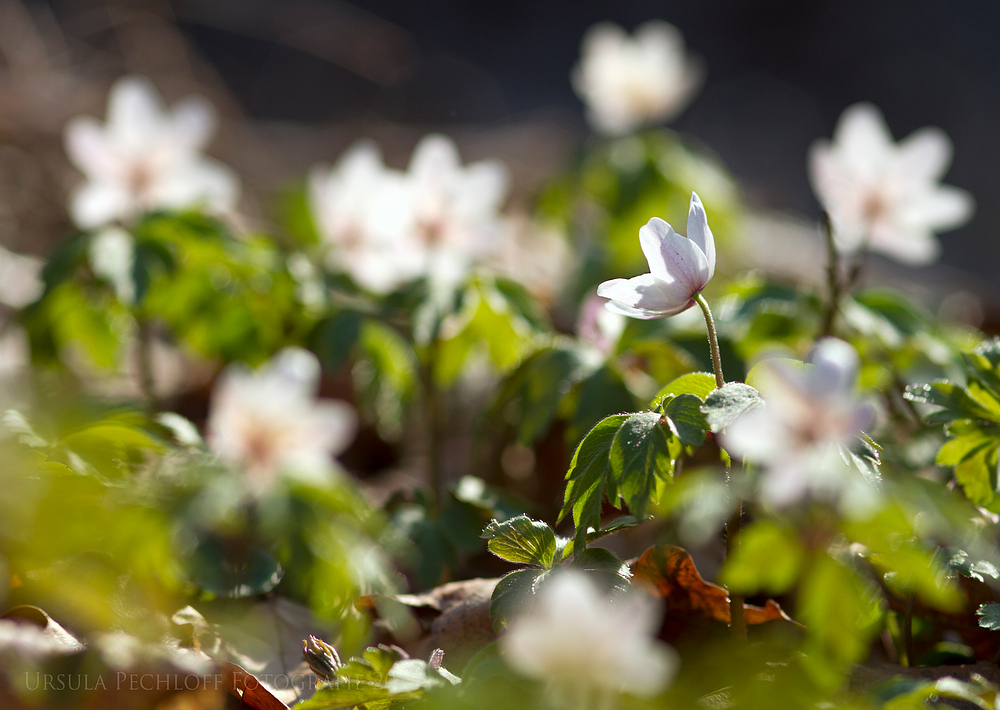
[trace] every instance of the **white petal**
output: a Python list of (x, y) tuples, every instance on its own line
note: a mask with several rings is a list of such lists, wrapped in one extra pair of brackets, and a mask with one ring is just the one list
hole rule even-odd
[(201, 151), (209, 142), (216, 130), (218, 121), (214, 107), (208, 100), (202, 97), (189, 97), (176, 104), (171, 112), (171, 121), (175, 139), (180, 146), (191, 152)]
[(77, 117), (70, 120), (66, 127), (64, 135), (66, 152), (75, 166), (88, 176), (105, 178), (115, 177), (121, 174), (121, 161), (110, 145), (100, 124), (91, 117)]
[(316, 446), (336, 456), (346, 450), (353, 441), (356, 435), (358, 426), (358, 418), (353, 408), (345, 402), (339, 401), (321, 401), (314, 405), (309, 429), (313, 435), (312, 440)]
[(707, 215), (699, 197), (696, 193), (692, 193), (689, 210), (687, 229), (687, 237), (698, 245), (707, 258), (708, 264), (708, 281), (713, 277), (716, 263), (716, 253), (713, 235), (708, 225)]
[(421, 139), (414, 150), (409, 167), (409, 172), (415, 176), (418, 180), (428, 178), (438, 179), (449, 174), (460, 168), (460, 158), (456, 145), (449, 137), (439, 134), (430, 134)]
[(882, 171), (893, 149), (893, 141), (892, 136), (879, 109), (870, 103), (860, 103), (847, 108), (841, 116), (834, 133), (834, 140), (837, 150), (841, 152), (846, 163), (858, 176), (873, 177)]
[(203, 158), (195, 162), (187, 163), (161, 175), (150, 190), (148, 207), (182, 208), (200, 206), (216, 211), (225, 211), (234, 207), (239, 195), (239, 183), (234, 171), (221, 163), (207, 158)]
[(670, 283), (663, 282), (651, 274), (644, 274), (630, 279), (614, 279), (603, 283), (596, 289), (599, 296), (610, 299), (613, 303), (612, 309), (629, 316), (645, 318), (667, 317), (678, 313), (691, 307), (691, 294), (677, 291), (675, 287), (676, 282)]
[(975, 210), (975, 202), (971, 194), (960, 188), (941, 184), (932, 191), (919, 195), (900, 207), (900, 219), (903, 224), (922, 227), (934, 232), (946, 231), (960, 226), (970, 219)]
[(920, 230), (902, 231), (889, 227), (885, 227), (874, 230), (868, 243), (868, 247), (873, 251), (882, 253), (904, 264), (915, 267), (928, 265), (934, 263), (940, 256), (940, 243), (933, 233), (928, 230)]
[(116, 81), (111, 90), (108, 107), (107, 128), (111, 140), (123, 150), (131, 152), (141, 152), (150, 148), (157, 140), (163, 127), (164, 117), (164, 109), (159, 94), (148, 80), (137, 76), (127, 76)]
[(677, 303), (686, 302), (696, 293), (700, 292), (711, 278), (708, 260), (705, 254), (695, 242), (687, 238), (676, 234), (669, 224), (659, 218), (653, 217), (639, 232), (641, 247), (649, 265), (651, 273), (661, 280), (671, 284), (669, 297)]
[(935, 182), (943, 177), (952, 159), (953, 149), (951, 141), (945, 132), (938, 128), (928, 127), (916, 131), (899, 143), (897, 154), (897, 168), (901, 177), (912, 181)]
[(85, 183), (74, 190), (70, 196), (70, 215), (74, 223), (82, 229), (91, 229), (128, 216), (136, 209), (136, 204), (127, 190), (120, 183), (103, 181)]
[(805, 375), (809, 390), (819, 396), (841, 393), (849, 393), (854, 386), (860, 362), (856, 349), (848, 343), (837, 338), (827, 337), (820, 340), (814, 347), (807, 361), (815, 366)]

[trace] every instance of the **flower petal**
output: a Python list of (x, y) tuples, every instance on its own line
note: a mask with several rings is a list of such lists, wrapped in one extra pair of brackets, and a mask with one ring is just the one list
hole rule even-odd
[(155, 145), (163, 127), (164, 111), (161, 99), (155, 88), (147, 79), (136, 76), (127, 76), (116, 81), (111, 90), (108, 107), (107, 126), (108, 136), (119, 149), (129, 153), (145, 153)]
[(919, 182), (936, 182), (944, 176), (952, 160), (953, 151), (952, 142), (943, 130), (933, 127), (928, 127), (916, 131), (905, 139), (899, 142), (897, 154), (897, 169), (902, 179)]
[(669, 224), (659, 218), (653, 217), (639, 232), (641, 246), (650, 268), (650, 272), (664, 283), (677, 285), (667, 286), (670, 290), (669, 296), (675, 305), (687, 301), (696, 293), (701, 291), (711, 278), (708, 259), (705, 254), (695, 242), (687, 238), (676, 234)]
[(947, 185), (939, 185), (932, 191), (916, 196), (900, 208), (900, 221), (908, 226), (919, 227), (935, 232), (946, 231), (960, 226), (970, 219), (975, 210), (975, 201), (971, 194), (963, 189)]
[(66, 152), (74, 165), (89, 177), (100, 177), (107, 178), (117, 176), (122, 170), (121, 161), (112, 149), (100, 124), (91, 117), (75, 117), (67, 124), (64, 135)]
[(74, 190), (70, 196), (69, 212), (74, 224), (83, 229), (90, 229), (129, 216), (135, 208), (134, 200), (119, 182), (87, 182)]
[(687, 226), (687, 237), (699, 247), (707, 258), (708, 266), (708, 281), (713, 277), (716, 263), (716, 254), (713, 234), (708, 225), (706, 212), (698, 195), (692, 191)]
[(659, 318), (674, 315), (690, 307), (692, 303), (689, 293), (685, 298), (684, 292), (671, 287), (677, 282), (667, 283), (650, 274), (645, 274), (629, 279), (615, 279), (602, 283), (597, 290), (599, 296), (610, 299), (612, 303), (608, 304), (611, 309), (628, 316), (640, 318)]
[(835, 150), (840, 153), (848, 169), (859, 177), (872, 178), (879, 173), (893, 149), (893, 139), (880, 110), (871, 103), (858, 103), (846, 109), (838, 122), (834, 134)]
[(214, 134), (217, 127), (218, 119), (214, 108), (208, 100), (202, 97), (194, 96), (185, 99), (175, 105), (171, 112), (171, 120), (176, 148), (192, 152), (200, 151), (205, 148)]

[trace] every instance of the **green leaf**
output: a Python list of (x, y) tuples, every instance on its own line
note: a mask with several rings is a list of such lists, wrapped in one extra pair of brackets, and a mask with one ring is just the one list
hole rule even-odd
[(526, 602), (534, 594), (538, 584), (549, 574), (551, 570), (534, 568), (527, 568), (512, 572), (502, 578), (494, 589), (491, 599), (490, 614), (494, 628), (498, 633), (503, 630), (517, 613), (523, 609)]
[(612, 473), (617, 483), (618, 493), (626, 502), (632, 515), (642, 516), (651, 500), (658, 479), (671, 480), (673, 473), (673, 459), (679, 451), (671, 451), (672, 435), (663, 416), (655, 412), (644, 412), (631, 415), (621, 424), (612, 441), (610, 455)]
[(990, 603), (988, 604), (983, 604), (977, 609), (976, 614), (980, 617), (978, 621), (979, 626), (994, 631), (1000, 630), (1000, 604), (996, 603)]
[(911, 401), (938, 406), (941, 410), (933, 412), (924, 419), (929, 423), (939, 423), (962, 419), (982, 419), (1000, 424), (1000, 410), (996, 406), (995, 400), (991, 403), (984, 403), (973, 397), (968, 390), (947, 381), (938, 381), (927, 385), (912, 385), (907, 388), (904, 396)]
[(511, 562), (525, 564), (548, 568), (552, 566), (556, 549), (556, 538), (552, 528), (542, 522), (534, 521), (525, 515), (520, 515), (501, 523), (495, 520), (490, 521), (482, 533), (482, 537), (488, 540), (488, 548), (494, 555)]
[(998, 458), (996, 441), (983, 445), (956, 465), (954, 471), (955, 479), (961, 486), (967, 498), (976, 505), (987, 505), (993, 498), (996, 491), (996, 477)]
[(742, 414), (765, 405), (759, 393), (754, 387), (738, 382), (731, 382), (711, 393), (706, 399), (701, 409), (712, 431), (717, 433), (724, 429)]
[(595, 547), (588, 547), (573, 561), (573, 565), (589, 571), (606, 572), (616, 575), (626, 581), (630, 580), (632, 575), (629, 565), (623, 561), (611, 551), (605, 548)]
[(225, 545), (213, 538), (205, 538), (197, 546), (189, 562), (192, 582), (201, 589), (220, 597), (243, 598), (268, 592), (280, 582), (284, 572), (277, 560), (267, 551), (259, 547), (241, 549), (237, 546)]
[(685, 394), (693, 395), (703, 401), (716, 387), (716, 382), (713, 374), (705, 372), (698, 372), (682, 375), (665, 386), (656, 396), (650, 405), (650, 409), (659, 409), (666, 399)]
[(681, 394), (672, 398), (661, 411), (668, 419), (672, 431), (683, 444), (696, 447), (701, 446), (705, 440), (705, 432), (708, 428), (708, 423), (701, 409), (703, 403), (698, 397), (692, 394)]
[(575, 452), (566, 476), (567, 482), (563, 507), (557, 520), (561, 521), (571, 510), (576, 531), (575, 544), (577, 549), (583, 549), (588, 526), (599, 527), (602, 502), (605, 496), (605, 489), (608, 484), (614, 485), (610, 459), (611, 446), (617, 432), (630, 415), (622, 414), (608, 417), (597, 424), (583, 439)]
[(751, 524), (741, 531), (739, 546), (733, 555), (727, 559), (722, 576), (723, 583), (732, 591), (747, 593), (765, 592), (771, 594), (781, 594), (790, 589), (798, 577), (805, 554), (805, 548), (793, 532), (771, 521), (763, 520)]

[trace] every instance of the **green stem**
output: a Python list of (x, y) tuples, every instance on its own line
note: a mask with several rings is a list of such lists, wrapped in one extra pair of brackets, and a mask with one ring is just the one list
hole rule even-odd
[[(725, 384), (717, 333), (713, 317), (708, 304), (700, 292), (693, 297), (702, 310), (705, 318), (712, 361), (717, 387), (722, 388)], [(731, 621), (730, 626), (731, 632), (736, 639), (746, 640), (746, 624), (744, 610), (744, 598), (741, 594), (730, 593), (729, 605)], [(731, 558), (736, 551), (739, 545), (742, 511), (741, 501), (736, 497), (735, 510), (726, 523), (726, 537), (727, 559)], [(727, 483), (730, 495), (734, 495), (731, 479), (727, 475)]]
[(705, 318), (712, 361), (717, 387), (722, 388), (725, 383), (722, 369), (720, 352), (717, 334), (713, 317), (708, 304), (701, 293), (696, 293), (694, 299), (702, 310)]

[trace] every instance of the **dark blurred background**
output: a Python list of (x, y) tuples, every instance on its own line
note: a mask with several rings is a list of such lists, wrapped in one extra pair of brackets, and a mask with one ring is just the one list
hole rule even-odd
[[(468, 159), (499, 151), (519, 175), (543, 175), (556, 168), (586, 133), (581, 107), (567, 79), (578, 56), (580, 37), (595, 21), (612, 20), (630, 30), (647, 19), (662, 18), (680, 27), (691, 52), (703, 58), (708, 74), (704, 88), (673, 126), (703, 141), (735, 172), (753, 203), (814, 218), (819, 212), (806, 178), (806, 152), (812, 140), (829, 136), (843, 108), (865, 99), (881, 107), (897, 140), (924, 125), (942, 126), (955, 142), (955, 162), (945, 181), (968, 189), (977, 197), (977, 214), (968, 226), (943, 236), (943, 262), (976, 273), (987, 289), (997, 290), (1000, 212), (992, 197), (1000, 190), (1000, 4), (992, 0), (748, 0), (579, 2), (415, 0), (132, 0), (54, 0), (46, 4), (24, 0), (37, 24), (58, 24), (71, 52), (84, 52), (110, 76), (112, 66), (154, 75), (175, 70), (170, 62), (186, 62), (195, 78), (231, 95), (230, 115), (238, 112), (259, 125), (285, 161), (268, 173), (277, 181), (315, 161), (331, 161), (352, 137), (372, 134), (403, 160), (418, 133), (439, 128), (457, 136)], [(156, 27), (174, 26), (187, 55), (173, 58), (142, 34), (128, 41), (127, 25), (151, 19)], [(229, 148), (243, 156), (230, 159), (244, 173), (269, 162)], [(308, 140), (291, 140), (291, 123), (313, 129)], [(173, 99), (168, 78), (157, 83)]]

